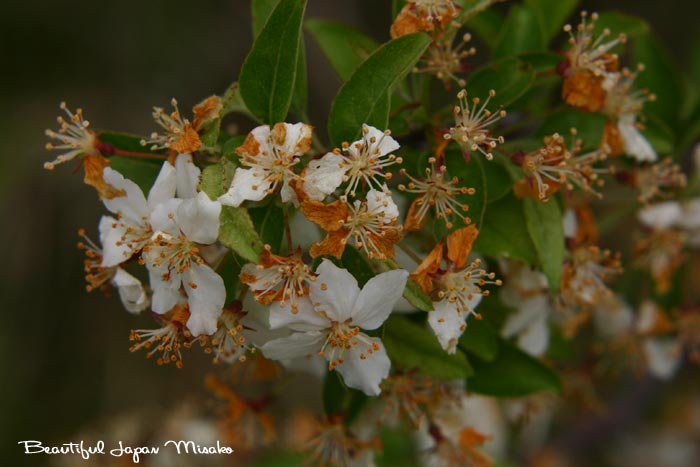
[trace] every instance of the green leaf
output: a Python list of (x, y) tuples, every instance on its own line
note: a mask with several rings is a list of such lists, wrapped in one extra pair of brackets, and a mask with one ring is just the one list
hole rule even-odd
[(307, 0), (280, 0), (257, 37), (242, 67), (239, 82), (241, 94), (246, 105), (253, 115), (268, 124), (284, 121), (291, 104), (297, 76), (301, 45), (301, 25)]
[(156, 179), (160, 171), (162, 161), (155, 163), (145, 160), (119, 156), (113, 156), (109, 158), (111, 168), (122, 174), (126, 178), (137, 184), (145, 194), (148, 194)]
[(251, 0), (253, 38), (257, 38), (275, 7), (278, 4), (279, 0)]
[(558, 290), (566, 251), (561, 210), (555, 199), (547, 202), (542, 202), (528, 197), (524, 199), (525, 215), (528, 231), (536, 250), (544, 273), (548, 280), (550, 288), (555, 294)]
[(233, 162), (238, 161), (238, 156), (235, 150), (242, 145), (245, 140), (246, 135), (238, 135), (232, 137), (226, 141), (223, 145), (222, 151), (222, 155), (228, 159)]
[[(330, 112), (328, 124), (330, 138), (334, 144), (339, 145), (344, 141), (352, 142), (360, 136), (362, 124), (376, 125), (381, 116), (375, 114), (378, 103), (413, 67), (430, 43), (430, 38), (422, 33), (415, 33), (395, 39), (385, 44), (368, 57), (341, 88), (334, 100)], [(388, 119), (388, 107), (383, 119), (385, 123)]]
[(465, 24), (468, 29), (474, 32), (491, 50), (495, 47), (498, 36), (503, 27), (504, 21), (504, 17), (498, 12), (494, 10), (486, 10), (469, 19)]
[(378, 46), (376, 42), (359, 31), (349, 26), (333, 21), (317, 19), (310, 19), (305, 22), (305, 28), (311, 35), (320, 48), (334, 70), (343, 82), (347, 81), (361, 63), (365, 61)]
[[(428, 312), (434, 309), (431, 299), (420, 287), (416, 282), (409, 278), (406, 284), (403, 296), (408, 302), (419, 310)], [(393, 260), (388, 260), (384, 261), (377, 261), (384, 271), (399, 269), (398, 264)]]
[(554, 70), (563, 59), (561, 55), (553, 52), (545, 51), (547, 52), (529, 52), (518, 55), (517, 58), (529, 64), (536, 73), (542, 73)]
[(261, 239), (263, 243), (272, 246), (272, 253), (279, 253), (284, 236), (285, 223), (284, 225), (284, 213), (281, 207), (272, 202), (265, 206), (248, 209), (249, 214), (260, 235)]
[(572, 14), (581, 0), (525, 0), (525, 5), (529, 7), (535, 12), (545, 39), (548, 42), (560, 32), (565, 22)]
[(231, 113), (236, 112), (248, 115), (254, 118), (245, 105), (240, 92), (238, 82), (233, 82), (225, 92), (222, 98), (222, 109), (220, 117), (222, 118)]
[(544, 121), (537, 133), (542, 137), (558, 133), (566, 138), (569, 145), (570, 143), (570, 128), (576, 128), (577, 132), (577, 138), (582, 140), (585, 149), (591, 149), (600, 147), (601, 140), (606, 122), (606, 117), (600, 114), (567, 109), (565, 110), (553, 113)]
[(419, 464), (414, 438), (404, 431), (381, 427), (379, 431), (382, 449), (378, 452), (375, 460), (377, 467), (419, 467), (423, 464)]
[(679, 121), (684, 97), (682, 92), (683, 82), (679, 70), (661, 40), (653, 35), (645, 35), (637, 38), (633, 46), (633, 61), (645, 64), (645, 70), (638, 75), (635, 85), (636, 89), (647, 89), (656, 96), (656, 101), (644, 103), (644, 113), (656, 115), (676, 134), (679, 129)]
[(241, 290), (241, 284), (240, 280), (241, 266), (233, 254), (229, 253), (225, 257), (217, 269), (217, 273), (223, 278), (226, 291), (226, 303), (230, 303), (239, 297)]
[(534, 82), (535, 72), (531, 65), (515, 57), (510, 57), (490, 64), (477, 70), (471, 74), (466, 87), (470, 98), (477, 97), (483, 100), (487, 98), (491, 89), (496, 90), (496, 95), (490, 100), (489, 110), (494, 111), (497, 106), (501, 105), (505, 107), (514, 102), (526, 92)]
[(650, 33), (650, 27), (647, 21), (638, 17), (618, 12), (608, 11), (600, 14), (594, 30), (595, 34), (600, 34), (605, 29), (611, 30), (611, 37), (616, 37), (622, 33), (626, 34), (629, 38), (636, 38)]
[(488, 322), (482, 319), (469, 318), (466, 329), (460, 339), (458, 344), (459, 348), (486, 361), (493, 361), (496, 357), (499, 351), (500, 345), (498, 334)]
[(345, 397), (347, 392), (347, 388), (343, 383), (339, 374), (335, 371), (329, 371), (326, 375), (324, 381), (322, 395), (324, 410), (327, 415), (339, 414), (342, 410)]
[(457, 0), (458, 5), (462, 8), (462, 12), (459, 19), (462, 23), (479, 14), (483, 12), (487, 9), (492, 5), (503, 0)]
[(472, 368), (465, 354), (459, 348), (454, 355), (447, 354), (441, 347), (432, 331), (423, 326), (414, 323), (403, 317), (393, 315), (384, 324), (384, 334), (381, 339), (393, 364), (403, 369), (416, 368), (425, 375), (439, 379), (458, 379), (466, 377), (473, 373)]
[(561, 389), (561, 383), (556, 373), (543, 363), (518, 349), (506, 341), (501, 341), (500, 350), (496, 358), (489, 363), (476, 358), (472, 361), (475, 373), (472, 377), (467, 379), (467, 389), (474, 392), (499, 397), (517, 397), (543, 391), (559, 393)]
[(348, 270), (357, 280), (360, 287), (362, 287), (375, 275), (374, 271), (363, 255), (356, 249), (351, 247), (350, 247), (346, 247), (344, 251), (340, 262), (342, 267)]
[(200, 184), (201, 190), (205, 192), (213, 201), (226, 192), (230, 186), (235, 170), (235, 165), (226, 158), (222, 158), (220, 162), (206, 167), (202, 172)]
[(256, 264), (259, 262), (259, 255), (263, 248), (263, 244), (255, 229), (252, 221), (246, 209), (227, 206), (223, 206), (220, 217), (220, 222), (219, 239), (221, 243), (232, 250), (245, 259)]
[(514, 5), (511, 8), (504, 25), (500, 32), (492, 54), (495, 59), (502, 58), (526, 52), (539, 51), (545, 50), (547, 42), (539, 25), (539, 21), (536, 12), (530, 8), (520, 5)]
[(529, 264), (534, 265), (537, 261), (535, 249), (526, 226), (526, 221), (523, 210), (523, 203), (512, 194), (510, 194), (489, 205), (484, 217), (479, 234), (474, 244), (474, 251), (493, 257), (505, 256), (522, 260)]
[[(99, 131), (99, 139), (102, 143), (106, 143), (111, 145), (118, 149), (126, 151), (143, 152), (157, 154), (164, 152), (162, 151), (151, 151), (149, 147), (141, 145), (141, 141), (143, 138), (139, 136), (130, 134), (107, 131)], [(143, 160), (146, 162), (161, 165), (162, 161), (155, 161)]]

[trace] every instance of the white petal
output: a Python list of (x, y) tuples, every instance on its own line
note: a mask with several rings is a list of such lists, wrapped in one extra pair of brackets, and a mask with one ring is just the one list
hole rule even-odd
[(128, 239), (126, 232), (126, 225), (114, 218), (109, 216), (102, 216), (99, 225), (100, 240), (102, 244), (102, 259), (101, 266), (106, 267), (110, 267), (118, 265), (132, 257), (138, 251), (134, 246), (130, 247), (128, 242), (122, 242), (123, 239)]
[(593, 321), (597, 332), (601, 337), (609, 339), (614, 338), (629, 332), (632, 328), (634, 317), (633, 311), (629, 304), (620, 297), (616, 296), (610, 301), (604, 302), (597, 306), (593, 310)]
[(651, 145), (638, 129), (635, 125), (635, 116), (627, 114), (620, 117), (618, 124), (618, 129), (621, 135), (623, 141), (626, 154), (635, 157), (638, 162), (652, 162), (657, 160), (657, 154)]
[(247, 169), (237, 168), (229, 190), (217, 199), (224, 205), (238, 207), (244, 200), (260, 201), (267, 195), (267, 191), (271, 185), (270, 181), (265, 180), (265, 172), (260, 169)]
[(193, 162), (192, 156), (189, 154), (179, 154), (176, 159), (175, 163), (177, 184), (177, 196), (180, 198), (194, 198), (197, 194), (197, 188), (201, 171)]
[(696, 230), (700, 229), (700, 198), (696, 198), (685, 201), (682, 205), (683, 216), (679, 221), (679, 225), (683, 228), (689, 230)]
[(382, 221), (387, 224), (398, 218), (399, 212), (397, 205), (394, 202), (390, 195), (383, 192), (372, 189), (367, 193), (367, 203), (368, 211), (377, 215), (381, 216)]
[(291, 187), (289, 183), (292, 177), (285, 177), (283, 181), (282, 187), (280, 191), (281, 200), (285, 203), (293, 203), (295, 207), (299, 205), (298, 199), (295, 191)]
[(346, 270), (335, 266), (330, 260), (324, 259), (317, 269), (318, 277), (310, 286), (310, 295), (312, 302), (320, 308), (320, 311), (324, 311), (331, 320), (338, 322), (343, 322), (352, 317), (352, 313), (355, 303), (360, 292), (356, 279)]
[(464, 327), (466, 324), (466, 313), (458, 313), (456, 306), (445, 299), (435, 304), (435, 309), (429, 312), (428, 319), (429, 324), (437, 337), (443, 349), (450, 354), (454, 354), (460, 337), (463, 333)]
[(178, 198), (171, 198), (160, 204), (158, 204), (150, 214), (149, 221), (154, 232), (165, 232), (173, 236), (180, 236), (180, 230), (175, 220), (175, 215), (179, 207), (183, 200)]
[(575, 238), (578, 228), (578, 221), (574, 210), (568, 207), (565, 211), (563, 218), (563, 226), (564, 234), (566, 238)]
[(148, 195), (148, 205), (150, 210), (152, 210), (158, 205), (174, 197), (176, 190), (176, 171), (174, 166), (170, 162), (166, 161), (163, 164), (156, 180)]
[(541, 319), (541, 315), (547, 316), (550, 310), (548, 297), (544, 295), (540, 295), (521, 300), (519, 306), (516, 312), (509, 315), (501, 331), (502, 336), (508, 338), (525, 331), (530, 323), (537, 319)]
[[(384, 132), (374, 127), (364, 124), (363, 125), (363, 139), (369, 148), (370, 153), (379, 156), (383, 156), (395, 151), (400, 147), (399, 143), (390, 136), (384, 134)], [(354, 147), (354, 143), (350, 145), (351, 150)], [(375, 143), (371, 143), (372, 139), (374, 139)], [(362, 143), (362, 140), (357, 142)]]
[[(370, 338), (361, 332), (357, 337), (362, 342), (368, 340), (379, 346), (379, 350), (375, 350), (370, 354), (362, 343), (358, 346), (354, 346), (344, 352), (343, 357), (344, 361), (335, 368), (341, 374), (346, 385), (353, 388), (358, 389), (370, 396), (378, 396), (381, 392), (379, 385), (389, 374), (391, 363), (386, 353), (384, 346), (379, 338)], [(360, 355), (365, 355), (363, 360)]]
[(201, 192), (193, 198), (185, 199), (178, 208), (175, 214), (175, 220), (182, 231), (189, 240), (203, 244), (212, 244), (217, 240), (220, 226), (219, 217), (221, 210), (221, 204), (217, 201), (212, 201), (206, 193)]
[(330, 152), (320, 159), (309, 162), (305, 174), (303, 188), (311, 200), (321, 201), (327, 196), (333, 193), (340, 185), (346, 172), (346, 168), (342, 165), (343, 159), (340, 155)]
[(649, 227), (664, 229), (671, 227), (682, 222), (684, 215), (680, 204), (675, 201), (668, 201), (659, 203), (640, 209), (637, 214), (640, 222)]
[(549, 329), (546, 317), (546, 315), (541, 315), (531, 322), (524, 332), (521, 333), (518, 339), (518, 346), (523, 350), (533, 356), (540, 356), (544, 354), (548, 347), (549, 341)]
[(133, 181), (126, 179), (118, 172), (106, 166), (103, 171), (103, 177), (105, 182), (111, 185), (118, 190), (123, 190), (126, 194), (126, 196), (103, 200), (107, 209), (116, 214), (120, 214), (125, 217), (136, 223), (142, 223), (144, 219), (148, 216), (149, 211), (147, 203), (143, 193), (139, 187)]
[(134, 313), (139, 313), (148, 307), (149, 303), (148, 297), (140, 281), (136, 278), (119, 267), (111, 281), (113, 286), (117, 288), (122, 302), (127, 311)]
[(295, 333), (289, 336), (269, 341), (261, 347), (261, 351), (266, 358), (276, 360), (286, 360), (310, 355), (317, 354), (320, 350), (327, 337), (327, 333), (319, 331), (303, 332)]
[(352, 313), (352, 320), (353, 324), (367, 330), (372, 330), (378, 328), (389, 316), (395, 304), (402, 296), (409, 273), (404, 270), (394, 270), (379, 274), (368, 281), (359, 294), (355, 302)]
[(151, 288), (153, 292), (152, 299), (152, 309), (155, 313), (162, 314), (166, 313), (172, 309), (175, 305), (182, 303), (182, 297), (180, 293), (180, 286), (181, 284), (180, 275), (175, 272), (171, 273), (171, 280), (167, 281), (163, 280), (164, 270), (150, 267), (146, 264), (149, 271), (149, 279)]
[(312, 127), (303, 123), (290, 124), (285, 122), (285, 139), (283, 144), (279, 148), (286, 154), (292, 154), (295, 156), (299, 156), (303, 155), (300, 146), (301, 140), (310, 140), (312, 136)]
[(226, 291), (223, 280), (212, 268), (207, 265), (192, 264), (189, 270), (189, 274), (185, 273), (186, 281), (183, 277), (183, 284), (187, 293), (190, 312), (191, 313), (187, 326), (194, 336), (205, 334), (209, 335), (215, 332), (217, 328), (217, 320), (222, 312), (226, 297)]
[(650, 373), (660, 379), (666, 380), (672, 376), (678, 368), (681, 362), (681, 349), (679, 345), (675, 340), (671, 339), (650, 338), (644, 341), (643, 346), (647, 361)]
[(330, 328), (331, 324), (328, 319), (316, 312), (313, 305), (308, 297), (303, 297), (297, 300), (298, 310), (296, 314), (292, 313), (291, 303), (287, 303), (284, 307), (277, 302), (271, 303), (269, 314), (269, 323), (271, 329), (287, 328), (297, 331), (303, 332), (321, 330)]

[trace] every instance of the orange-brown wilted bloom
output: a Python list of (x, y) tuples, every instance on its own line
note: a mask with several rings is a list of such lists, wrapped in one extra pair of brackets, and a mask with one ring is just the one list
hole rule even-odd
[(575, 29), (576, 34), (574, 36), (572, 25), (564, 25), (564, 31), (569, 34), (570, 49), (565, 52), (567, 60), (562, 71), (565, 79), (562, 90), (562, 96), (567, 103), (587, 111), (596, 112), (604, 107), (606, 95), (604, 84), (606, 73), (618, 69), (618, 56), (609, 52), (615, 46), (626, 41), (626, 37), (621, 34), (617, 38), (606, 41), (611, 32), (606, 29), (599, 36), (595, 38), (594, 30), (598, 15), (594, 13), (590, 15), (590, 23), (588, 19), (588, 13), (584, 11), (581, 15), (581, 22)]
[(432, 426), (430, 432), (436, 443), (434, 450), (431, 455), (438, 459), (439, 465), (447, 467), (460, 467), (464, 466), (477, 467), (489, 467), (493, 466), (493, 460), (484, 452), (479, 447), (485, 443), (489, 438), (471, 427), (465, 428), (459, 432), (456, 441), (439, 433), (439, 428)]
[(314, 243), (311, 247), (310, 252), (313, 257), (329, 255), (340, 259), (349, 240), (353, 240), (357, 249), (365, 251), (368, 257), (382, 259), (395, 257), (394, 245), (401, 239), (403, 227), (396, 225), (398, 217), (398, 209), (391, 197), (384, 192), (372, 189), (368, 193), (365, 201), (356, 200), (351, 204), (341, 199), (328, 204), (309, 199), (301, 188), (299, 183), (293, 183), (300, 201), (300, 208), (305, 217), (318, 225), (328, 233), (326, 237), (321, 243)]
[(611, 297), (613, 294), (606, 284), (621, 273), (622, 269), (619, 254), (614, 254), (607, 250), (603, 250), (596, 246), (580, 246), (573, 250), (569, 259), (564, 266), (561, 281), (561, 298), (564, 305), (570, 308), (589, 307), (598, 304), (601, 300)]
[(688, 238), (687, 233), (673, 228), (654, 228), (644, 237), (636, 241), (634, 245), (635, 256), (637, 257), (637, 266), (648, 271), (654, 280), (657, 292), (662, 294), (670, 291), (672, 274), (681, 266), (685, 259), (683, 250)]
[(417, 429), (425, 418), (429, 405), (435, 398), (440, 389), (440, 385), (435, 383), (430, 377), (412, 371), (410, 372), (393, 374), (381, 383), (382, 390), (381, 398), (384, 403), (382, 418), (383, 422), (392, 424), (400, 421), (405, 418)]
[[(561, 186), (565, 186), (568, 190), (573, 190), (575, 186), (587, 192), (592, 193), (599, 197), (603, 196), (594, 189), (602, 185), (603, 181), (598, 175), (611, 172), (612, 168), (598, 168), (594, 166), (597, 162), (603, 161), (608, 157), (605, 149), (599, 149), (581, 155), (583, 143), (580, 139), (574, 139), (571, 150), (567, 148), (564, 138), (557, 133), (544, 139), (545, 147), (523, 156), (522, 165), (525, 178), (515, 184), (515, 191), (518, 196), (531, 196), (542, 201), (547, 201), (550, 195), (559, 190)], [(573, 128), (571, 137), (575, 138), (576, 132)]]
[[(454, 353), (459, 338), (466, 328), (467, 317), (471, 314), (478, 320), (482, 317), (474, 311), (482, 297), (489, 295), (489, 291), (482, 288), (488, 284), (501, 285), (501, 280), (494, 280), (494, 273), (489, 273), (481, 267), (481, 259), (476, 259), (467, 265), (467, 260), (473, 244), (478, 235), (478, 230), (472, 225), (453, 231), (447, 238), (446, 247), (440, 241), (411, 275), (412, 279), (421, 286), (425, 292), (432, 296), (435, 309), (429, 312), (428, 321), (444, 349), (449, 353)], [(446, 249), (445, 268), (441, 269), (445, 249)]]
[(337, 414), (321, 418), (317, 423), (313, 436), (303, 448), (308, 455), (307, 464), (320, 467), (333, 466), (373, 465), (374, 451), (380, 447), (380, 441), (376, 436), (360, 437), (343, 423), (343, 418)]
[(243, 362), (247, 361), (247, 352), (255, 352), (255, 348), (248, 344), (246, 337), (242, 333), (245, 329), (240, 320), (247, 315), (242, 309), (241, 302), (236, 302), (224, 308), (221, 315), (217, 318), (217, 329), (215, 333), (211, 335), (200, 335), (198, 339), (200, 344), (204, 349), (205, 353), (214, 355), (213, 362), (216, 363), (223, 361), (227, 363), (232, 363), (236, 361)]
[(685, 187), (687, 183), (687, 179), (681, 168), (678, 164), (673, 163), (672, 159), (669, 157), (655, 164), (642, 166), (635, 169), (631, 176), (622, 175), (622, 180), (627, 181), (639, 191), (638, 201), (643, 204), (648, 204), (652, 201), (660, 199), (669, 199), (673, 195), (672, 190)]
[(277, 439), (274, 417), (265, 410), (272, 401), (272, 397), (264, 395), (260, 399), (248, 400), (240, 396), (229, 386), (213, 375), (208, 375), (205, 381), (206, 387), (210, 391), (226, 405), (220, 410), (222, 417), (221, 423), (222, 431), (226, 434), (228, 441), (235, 449), (248, 450), (263, 446), (268, 446)]
[(459, 144), (465, 154), (475, 151), (481, 152), (489, 161), (493, 158), (492, 150), (499, 144), (503, 144), (504, 140), (503, 136), (495, 137), (490, 135), (488, 128), (504, 117), (507, 113), (500, 108), (493, 113), (486, 108), (490, 101), (496, 94), (494, 90), (489, 90), (489, 95), (483, 103), (477, 96), (471, 99), (472, 104), (469, 103), (467, 91), (461, 90), (457, 95), (460, 105), (454, 107), (453, 111), (455, 123), (444, 136), (445, 139), (453, 140)]
[(441, 31), (455, 19), (459, 12), (458, 7), (453, 0), (413, 0), (406, 3), (397, 16), (390, 30), (391, 37), (395, 38), (417, 32), (432, 32), (436, 30)]
[(149, 140), (141, 140), (143, 146), (150, 145), (151, 150), (168, 148), (178, 153), (193, 153), (202, 147), (202, 142), (198, 133), (206, 123), (219, 117), (222, 107), (221, 99), (217, 96), (211, 96), (193, 107), (194, 118), (192, 122), (182, 116), (175, 98), (170, 101), (175, 110), (169, 114), (159, 107), (154, 107), (153, 117), (157, 124), (164, 129), (164, 134), (160, 135), (156, 132), (152, 133)]
[(465, 86), (466, 82), (463, 78), (459, 78), (458, 74), (465, 72), (465, 66), (463, 60), (476, 54), (476, 48), (467, 46), (471, 39), (471, 34), (465, 33), (457, 43), (453, 45), (454, 40), (451, 34), (444, 38), (439, 38), (432, 42), (423, 56), (419, 65), (413, 69), (414, 73), (424, 73), (433, 74), (444, 83), (446, 89), (450, 89), (452, 82), (455, 82), (461, 87)]
[(68, 116), (68, 120), (60, 116), (56, 119), (60, 127), (57, 132), (47, 129), (44, 133), (61, 144), (47, 143), (46, 150), (52, 150), (67, 151), (59, 155), (54, 161), (44, 163), (44, 169), (53, 170), (56, 166), (70, 161), (76, 158), (80, 158), (84, 169), (84, 183), (95, 188), (101, 199), (106, 200), (118, 197), (125, 196), (125, 192), (114, 187), (106, 182), (103, 177), (104, 168), (110, 165), (108, 160), (104, 158), (101, 151), (105, 151), (109, 155), (113, 152), (114, 148), (99, 141), (97, 133), (90, 128), (90, 124), (83, 116), (83, 110), (79, 107), (74, 114), (69, 110), (65, 102), (61, 102), (60, 107)]
[(129, 348), (130, 352), (135, 352), (143, 348), (147, 350), (147, 359), (160, 354), (156, 360), (158, 365), (174, 363), (178, 368), (182, 368), (182, 348), (189, 349), (192, 345), (192, 334), (185, 326), (190, 317), (189, 307), (185, 305), (177, 305), (165, 315), (154, 315), (155, 319), (164, 325), (160, 328), (148, 330), (131, 330), (129, 340), (135, 343)]
[(404, 228), (408, 231), (420, 229), (424, 222), (429, 209), (434, 208), (436, 218), (444, 221), (448, 229), (453, 228), (452, 214), (461, 219), (466, 225), (472, 221), (465, 214), (470, 207), (459, 200), (456, 196), (468, 194), (473, 196), (475, 189), (458, 186), (459, 181), (457, 177), (449, 178), (446, 173), (447, 167), (442, 163), (438, 163), (436, 158), (432, 157), (427, 160), (431, 164), (425, 171), (426, 178), (420, 179), (413, 177), (403, 169), (399, 172), (410, 180), (406, 185), (402, 184), (398, 186), (399, 190), (418, 195), (409, 208)]
[(317, 277), (303, 261), (301, 247), (288, 256), (279, 256), (271, 253), (269, 245), (266, 245), (261, 255), (259, 264), (247, 264), (243, 266), (240, 277), (243, 283), (248, 284), (256, 300), (261, 303), (268, 305), (274, 301), (279, 301), (283, 308), (288, 299), (291, 304), (291, 308), (294, 313), (297, 309), (297, 299), (308, 294), (308, 284)]

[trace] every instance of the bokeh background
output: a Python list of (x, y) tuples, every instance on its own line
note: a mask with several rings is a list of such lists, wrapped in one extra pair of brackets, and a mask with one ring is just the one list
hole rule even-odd
[[(0, 303), (2, 314), (0, 334), (0, 465), (42, 465), (46, 456), (22, 456), (16, 441), (35, 438), (54, 445), (75, 438), (74, 434), (121, 414), (132, 414), (136, 419), (157, 427), (159, 414), (187, 403), (206, 404), (207, 396), (202, 380), (211, 367), (208, 359), (193, 352), (186, 357), (185, 368), (158, 367), (141, 353), (129, 354), (129, 329), (152, 326), (147, 315), (135, 317), (125, 312), (117, 301), (84, 290), (81, 254), (75, 249), (77, 228), (84, 227), (94, 235), (102, 208), (91, 189), (67, 166), (48, 173), (41, 164), (51, 156), (44, 149), (44, 128), (54, 128), (59, 102), (65, 99), (71, 108), (82, 107), (94, 127), (147, 135), (155, 129), (150, 115), (152, 105), (165, 106), (175, 96), (185, 112), (205, 96), (221, 92), (234, 80), (252, 41), (249, 0), (130, 0), (108, 1), (80, 0), (3, 0), (0, 16), (0, 213), (1, 224)], [(650, 21), (681, 67), (687, 71), (698, 60), (690, 55), (699, 36), (700, 2), (693, 0), (602, 0), (582, 2), (587, 9), (612, 9), (637, 14)], [(310, 0), (306, 15), (344, 21), (382, 42), (388, 39), (391, 0)], [(313, 124), (321, 127), (340, 82), (308, 37), (309, 114)], [(623, 430), (637, 419), (624, 412), (629, 421), (611, 429)]]

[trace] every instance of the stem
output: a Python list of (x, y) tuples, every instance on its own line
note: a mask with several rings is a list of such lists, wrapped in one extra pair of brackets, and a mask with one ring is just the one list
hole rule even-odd
[(423, 260), (414, 252), (402, 241), (395, 244), (403, 251), (412, 259), (418, 264), (420, 264)]

